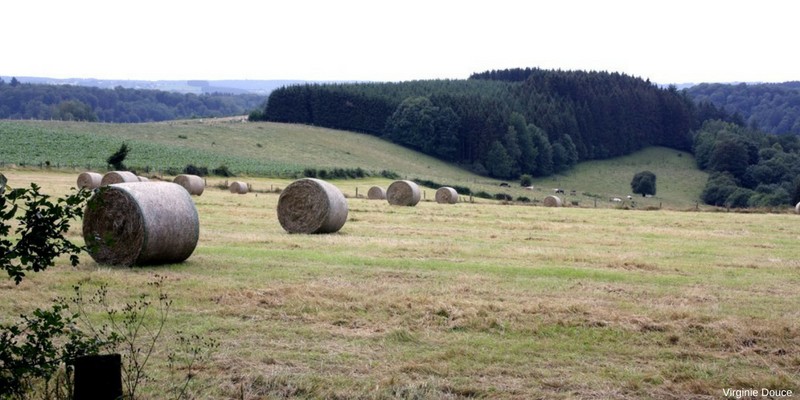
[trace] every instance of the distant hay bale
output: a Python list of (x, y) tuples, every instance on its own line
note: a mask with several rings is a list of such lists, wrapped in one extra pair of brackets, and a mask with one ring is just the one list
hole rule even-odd
[(304, 178), (293, 182), (282, 191), (279, 197), (277, 211), (279, 223), (288, 233), (304, 233), (308, 234), (337, 232), (345, 224), (348, 214), (348, 205), (343, 193), (335, 186), (322, 180), (313, 178)]
[(383, 188), (378, 186), (374, 186), (369, 189), (368, 194), (368, 199), (377, 200), (385, 200), (386, 198), (386, 190)]
[(229, 185), (229, 189), (231, 193), (241, 194), (245, 194), (248, 193), (248, 185), (244, 182), (238, 181), (234, 181)]
[(173, 180), (173, 182), (183, 187), (192, 195), (200, 196), (203, 192), (205, 187), (205, 181), (200, 176), (187, 174), (182, 174), (177, 176)]
[(456, 204), (458, 200), (458, 193), (454, 188), (450, 187), (441, 187), (436, 191), (435, 195), (435, 199), (437, 203), (444, 204)]
[(560, 197), (552, 195), (545, 197), (543, 201), (544, 206), (549, 207), (561, 207), (563, 203)]
[(146, 182), (113, 184), (102, 188), (90, 199), (83, 218), (83, 236), (92, 258), (100, 264), (120, 265), (124, 266), (175, 263), (183, 261), (189, 257), (196, 247), (199, 237), (199, 220), (197, 210), (188, 192), (179, 185), (168, 182)]
[(128, 171), (111, 171), (103, 175), (101, 182), (101, 186), (106, 186), (111, 184), (126, 183), (136, 182), (140, 182), (139, 177), (133, 173)]
[(143, 176), (139, 176), (137, 177), (140, 183), (141, 182), (148, 182), (150, 181), (149, 178)]
[(93, 172), (84, 172), (78, 175), (77, 181), (77, 185), (79, 189), (87, 189), (91, 190), (100, 187), (102, 180), (103, 176), (101, 174)]
[(799, 201), (795, 207), (795, 212), (798, 214), (800, 214), (800, 203)]
[(388, 188), (386, 194), (386, 198), (390, 205), (409, 206), (415, 206), (421, 200), (421, 193), (418, 185), (412, 181), (404, 180), (400, 180), (392, 183)]

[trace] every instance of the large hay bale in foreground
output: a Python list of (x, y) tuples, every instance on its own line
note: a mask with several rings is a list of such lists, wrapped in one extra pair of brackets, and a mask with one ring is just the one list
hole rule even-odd
[(248, 193), (248, 185), (244, 182), (238, 181), (234, 181), (229, 185), (229, 189), (231, 193), (241, 194), (245, 194)]
[(91, 190), (100, 187), (102, 180), (103, 176), (101, 174), (93, 172), (84, 172), (78, 175), (77, 181), (77, 185), (79, 189), (87, 189)]
[(188, 192), (182, 186), (169, 182), (147, 182), (114, 184), (102, 188), (90, 199), (83, 218), (83, 236), (92, 257), (98, 263), (124, 266), (175, 263), (183, 261), (190, 256), (196, 247), (199, 237), (199, 220), (197, 210)]
[(390, 205), (409, 206), (413, 206), (417, 205), (421, 198), (421, 193), (418, 185), (414, 182), (406, 180), (400, 180), (392, 183), (388, 188), (386, 194), (386, 198)]
[(436, 202), (442, 204), (456, 204), (458, 200), (458, 194), (456, 190), (451, 187), (441, 187), (436, 191), (435, 196)]
[(185, 188), (191, 195), (195, 195), (199, 196), (203, 193), (205, 186), (205, 181), (200, 176), (187, 174), (183, 174), (176, 176), (173, 180), (173, 182)]
[(546, 197), (545, 197), (543, 201), (544, 206), (549, 207), (561, 207), (563, 204), (562, 199), (557, 196), (551, 195)]
[(369, 190), (367, 195), (368, 199), (377, 200), (385, 200), (386, 198), (386, 190), (383, 188), (378, 186), (374, 186), (369, 189)]
[(103, 175), (101, 182), (101, 186), (106, 186), (111, 184), (126, 183), (136, 182), (140, 182), (139, 177), (133, 173), (128, 171), (111, 171)]
[(288, 233), (330, 233), (337, 232), (345, 224), (348, 214), (348, 207), (346, 199), (340, 190), (333, 185), (320, 179), (310, 178), (304, 178), (293, 182), (282, 191), (279, 197), (277, 211), (279, 223)]

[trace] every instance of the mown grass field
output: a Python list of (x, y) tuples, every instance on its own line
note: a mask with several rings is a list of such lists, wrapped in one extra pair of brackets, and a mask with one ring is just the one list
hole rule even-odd
[[(509, 182), (511, 187), (499, 187), (501, 181), (478, 176), (458, 167), (387, 142), (373, 136), (301, 125), (265, 123), (244, 123), (236, 119), (210, 119), (141, 124), (113, 124), (49, 121), (0, 121), (0, 165), (12, 164), (66, 166), (75, 171), (94, 170), (105, 171), (105, 160), (125, 142), (132, 148), (125, 163), (143, 174), (160, 174), (169, 168), (182, 169), (188, 164), (211, 169), (224, 165), (240, 176), (299, 177), (305, 168), (361, 168), (374, 174), (384, 170), (396, 172), (406, 179), (425, 179), (444, 185), (458, 185), (493, 195), (504, 193), (515, 199), (523, 197), (539, 202), (556, 188), (575, 191), (576, 195), (564, 198), (568, 204), (575, 202), (583, 207), (617, 207), (608, 200), (614, 197), (625, 198), (630, 192), (630, 182), (635, 173), (648, 169), (657, 175), (658, 192), (656, 198), (636, 199), (637, 207), (660, 207), (676, 209), (694, 208), (707, 178), (706, 173), (697, 170), (692, 155), (665, 148), (650, 148), (620, 159), (585, 162), (563, 175), (535, 180), (535, 191), (524, 190), (515, 182)], [(364, 184), (353, 182), (351, 187)]]
[[(289, 235), (281, 229), (276, 217), (277, 193), (238, 195), (211, 186), (196, 200), (201, 222), (200, 242), (194, 254), (182, 264), (130, 269), (99, 266), (85, 255), (75, 270), (64, 261), (44, 272), (30, 275), (19, 287), (8, 281), (0, 283), (0, 313), (3, 321), (43, 305), (53, 296), (69, 294), (71, 286), (81, 281), (87, 291), (106, 283), (117, 302), (136, 297), (157, 274), (166, 277), (165, 288), (175, 303), (163, 343), (168, 346), (178, 330), (218, 339), (221, 345), (199, 372), (192, 390), (198, 399), (337, 398), (345, 399), (444, 398), (556, 399), (711, 399), (722, 398), (725, 389), (762, 388), (800, 392), (800, 274), (798, 215), (792, 214), (656, 211), (574, 207), (559, 209), (491, 203), (440, 205), (426, 200), (413, 208), (392, 207), (385, 202), (349, 197), (349, 219), (339, 233), (328, 235)], [(76, 173), (5, 170), (14, 188), (38, 181), (49, 194), (66, 193), (75, 182)], [(143, 396), (155, 399), (163, 395), (165, 373), (156, 371)], [(250, 178), (256, 188), (285, 187), (289, 180)], [(81, 244), (79, 223), (70, 232), (70, 237)], [(160, 350), (153, 365), (163, 365), (166, 350)], [(347, 191), (355, 181), (332, 181)], [(386, 184), (390, 181), (374, 179), (367, 184)]]

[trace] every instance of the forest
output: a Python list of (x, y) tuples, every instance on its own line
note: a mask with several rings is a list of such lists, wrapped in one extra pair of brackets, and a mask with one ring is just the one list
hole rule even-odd
[(178, 119), (205, 118), (244, 115), (264, 105), (265, 97), (251, 94), (229, 94), (225, 93), (193, 94), (182, 94), (166, 91), (133, 89), (118, 87), (111, 89), (81, 86), (20, 83), (16, 78), (12, 78), (9, 83), (0, 78), (0, 119), (74, 120), (79, 121), (128, 123), (145, 122), (154, 122)]
[(525, 69), (513, 69), (475, 74), (466, 80), (441, 80), (394, 83), (320, 84), (284, 87), (272, 93), (263, 112), (251, 114), (251, 119), (309, 124), (368, 133), (461, 165), (479, 173), (509, 180), (523, 174), (545, 176), (568, 169), (579, 161), (617, 157), (655, 144), (689, 151), (692, 145), (691, 130), (700, 125), (693, 101), (673, 87), (663, 89), (647, 81), (619, 73)]
[(711, 173), (702, 195), (702, 200), (708, 204), (733, 208), (762, 207), (775, 207), (800, 203), (800, 138), (796, 135), (780, 135), (768, 134), (743, 126), (717, 120), (712, 120), (705, 123), (695, 134), (693, 148), (698, 167)]
[(698, 104), (708, 102), (730, 114), (740, 118), (745, 125), (765, 132), (777, 134), (800, 134), (800, 82), (795, 82), (751, 84), (742, 83), (738, 84), (705, 83), (686, 89), (687, 94)]

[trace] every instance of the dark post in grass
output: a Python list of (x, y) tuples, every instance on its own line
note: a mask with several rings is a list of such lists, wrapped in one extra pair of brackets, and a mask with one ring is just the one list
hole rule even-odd
[(80, 357), (74, 360), (74, 400), (113, 400), (122, 398), (121, 359), (121, 354), (109, 354), (107, 355), (93, 355)]

